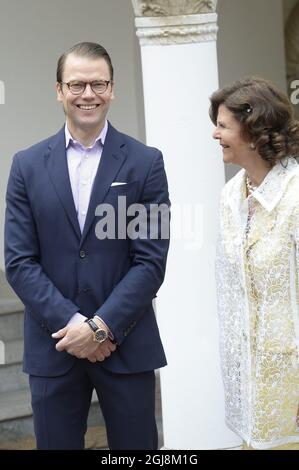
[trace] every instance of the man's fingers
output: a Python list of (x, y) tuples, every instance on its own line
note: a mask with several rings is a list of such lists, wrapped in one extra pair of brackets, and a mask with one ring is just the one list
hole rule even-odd
[(110, 341), (106, 342), (108, 343), (104, 343), (104, 348), (111, 353), (112, 351), (113, 353), (116, 349), (116, 345)]
[(103, 354), (105, 357), (109, 357), (111, 354), (110, 350), (105, 350), (104, 352), (103, 350)]
[(110, 342), (109, 345), (110, 351), (112, 352), (116, 350), (116, 345), (114, 343)]
[(69, 344), (67, 338), (60, 340), (56, 345), (56, 349), (59, 351), (66, 350), (70, 354), (75, 356), (79, 359), (83, 359), (85, 358), (91, 362), (94, 363), (98, 361), (101, 362), (103, 361), (111, 355), (111, 352), (115, 351), (116, 347), (113, 343), (109, 341), (105, 341), (104, 343), (98, 344), (94, 343), (83, 348), (78, 348), (78, 346), (74, 346)]
[(64, 337), (67, 332), (67, 327), (65, 327), (60, 330), (59, 330), (51, 335), (53, 339), (54, 337), (55, 339)]
[(65, 349), (65, 343), (66, 343), (65, 339), (61, 339), (63, 340), (58, 341), (55, 347), (57, 351), (61, 352), (62, 351)]
[(85, 359), (87, 359), (91, 362), (93, 363), (97, 362), (97, 358), (94, 356), (89, 356)]
[(101, 362), (105, 360), (106, 356), (102, 354), (98, 354), (96, 355), (97, 361)]
[(95, 352), (95, 354), (97, 358), (98, 361), (102, 361), (106, 358), (108, 358), (111, 354), (111, 352), (115, 351), (116, 347), (115, 344), (114, 344), (109, 341), (105, 341), (105, 342), (100, 344)]

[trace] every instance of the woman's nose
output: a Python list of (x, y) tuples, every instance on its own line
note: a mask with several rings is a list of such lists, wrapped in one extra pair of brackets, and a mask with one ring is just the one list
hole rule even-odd
[(220, 133), (218, 128), (216, 126), (212, 134), (212, 135), (214, 139), (220, 139)]

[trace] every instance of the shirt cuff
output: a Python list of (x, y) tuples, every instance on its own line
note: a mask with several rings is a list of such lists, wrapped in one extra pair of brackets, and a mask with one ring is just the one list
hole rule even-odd
[(88, 318), (86, 317), (78, 312), (77, 311), (71, 318), (67, 324), (67, 326), (73, 324), (79, 324), (85, 322), (85, 320)]

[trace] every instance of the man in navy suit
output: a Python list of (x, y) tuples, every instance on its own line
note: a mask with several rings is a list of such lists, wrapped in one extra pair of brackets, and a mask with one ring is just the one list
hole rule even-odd
[[(164, 278), (169, 238), (161, 233), (162, 218), (168, 222), (168, 190), (162, 155), (158, 149), (148, 147), (113, 128), (106, 118), (114, 92), (113, 69), (109, 55), (103, 47), (94, 43), (79, 43), (60, 57), (57, 68), (57, 99), (62, 103), (66, 117), (66, 124), (57, 134), (15, 155), (8, 183), (5, 231), (5, 254), (7, 279), (25, 306), (24, 331), (24, 371), (29, 374), (36, 439), (38, 449), (83, 449), (92, 392), (96, 391), (105, 421), (110, 449), (157, 449), (157, 431), (155, 419), (155, 369), (165, 366), (166, 361), (152, 305), (153, 300)], [(136, 224), (131, 207), (142, 208)], [(135, 230), (126, 230), (131, 223)]]

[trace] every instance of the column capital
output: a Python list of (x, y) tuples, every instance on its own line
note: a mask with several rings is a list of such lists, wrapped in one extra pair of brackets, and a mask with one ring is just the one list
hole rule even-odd
[(174, 44), (195, 43), (207, 41), (215, 41), (218, 29), (216, 24), (217, 18), (216, 11), (217, 0), (201, 0), (197, 1), (191, 0), (156, 0), (152, 1), (146, 0), (132, 0), (135, 16), (135, 22), (137, 29), (137, 35), (140, 41), (140, 45), (165, 45)]
[(161, 17), (170, 16), (174, 16), (198, 14), (208, 13), (212, 13), (216, 11), (217, 0), (201, 0), (197, 1), (191, 0), (143, 0), (132, 0), (134, 11), (136, 17), (144, 17), (142, 16), (150, 17), (163, 16)]

